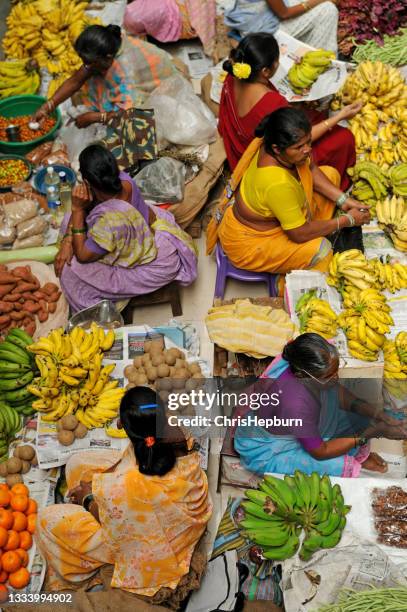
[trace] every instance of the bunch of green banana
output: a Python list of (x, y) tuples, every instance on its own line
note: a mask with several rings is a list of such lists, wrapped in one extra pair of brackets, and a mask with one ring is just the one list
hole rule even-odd
[(401, 331), (396, 335), (395, 340), (395, 345), (400, 361), (403, 365), (407, 365), (407, 332)]
[(302, 295), (297, 302), (295, 309), (300, 321), (300, 332), (305, 333), (310, 332), (319, 334), (325, 338), (330, 339), (337, 335), (337, 317), (327, 301), (316, 297), (316, 290), (313, 289)]
[(24, 331), (18, 328), (13, 328), (9, 332), (5, 340), (0, 343), (0, 397), (3, 399), (18, 412), (25, 416), (31, 416), (35, 411), (32, 407), (33, 396), (27, 388), (34, 378), (37, 369), (27, 348), (33, 343), (33, 339)]
[(333, 59), (335, 59), (335, 53), (320, 48), (319, 50), (307, 52), (302, 57), (299, 63), (294, 63), (288, 72), (287, 78), (294, 92), (301, 95), (303, 91), (309, 89), (322, 73), (330, 67)]
[(393, 324), (393, 320), (390, 314), (390, 310), (385, 297), (376, 289), (359, 290), (353, 287), (344, 287), (341, 292), (345, 308), (338, 317), (338, 322), (347, 337), (349, 353), (354, 357), (366, 361), (377, 361), (381, 349), (385, 340), (385, 335), (389, 330), (389, 326)]
[(301, 547), (300, 556), (305, 561), (319, 548), (329, 548), (335, 546), (339, 541), (346, 522), (345, 516), (350, 509), (345, 503), (339, 485), (332, 487), (329, 477), (325, 475), (321, 478), (315, 471), (309, 476), (297, 470), (292, 477), (287, 475), (282, 480), (272, 476), (265, 476), (263, 481), (259, 484), (259, 490), (247, 490), (245, 494), (247, 499), (241, 503), (245, 513), (245, 519), (239, 523), (249, 539), (262, 547), (262, 556), (266, 559), (282, 561), (293, 556), (299, 547), (299, 538), (303, 528), (306, 536)]
[(342, 285), (350, 285), (362, 290), (376, 286), (376, 279), (372, 271), (370, 264), (363, 253), (357, 249), (351, 249), (340, 253), (336, 253), (332, 259), (329, 266), (329, 273), (327, 279), (327, 283), (338, 288)]
[(356, 199), (365, 201), (374, 198), (379, 199), (386, 196), (388, 191), (389, 181), (386, 175), (378, 165), (369, 161), (359, 161), (354, 167), (348, 169), (348, 174), (352, 177), (353, 181), (352, 195)]
[(115, 335), (113, 329), (106, 332), (93, 322), (89, 333), (79, 327), (74, 328), (69, 334), (65, 334), (62, 328), (54, 330), (45, 338), (30, 346), (29, 350), (34, 353), (40, 376), (34, 379), (29, 386), (29, 391), (38, 398), (33, 404), (34, 408), (43, 413), (42, 420), (54, 422), (66, 415), (73, 414), (87, 427), (100, 427), (117, 416), (119, 405), (125, 390), (117, 388), (118, 380), (110, 380), (110, 375), (115, 368), (114, 364), (102, 366), (103, 352), (109, 350), (114, 343)]
[(394, 293), (399, 290), (407, 288), (407, 265), (397, 262), (391, 263), (387, 260), (385, 264), (377, 258), (370, 260), (370, 264), (374, 274), (375, 274), (377, 283), (382, 289)]
[(21, 429), (22, 425), (20, 414), (7, 403), (3, 400), (0, 400), (0, 462), (5, 461), (8, 457), (8, 452), (10, 443)]
[(388, 174), (392, 187), (394, 193), (403, 197), (407, 197), (407, 163), (401, 163), (394, 166), (389, 169)]

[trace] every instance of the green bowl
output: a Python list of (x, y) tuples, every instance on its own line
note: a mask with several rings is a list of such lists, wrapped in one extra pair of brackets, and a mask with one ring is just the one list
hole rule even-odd
[[(21, 95), (10, 97), (0, 101), (0, 116), (7, 117), (15, 117), (25, 115), (32, 115), (46, 102), (46, 98), (35, 95)], [(56, 124), (48, 133), (33, 140), (24, 142), (18, 142), (0, 141), (0, 153), (9, 153), (19, 155), (25, 155), (41, 143), (54, 139), (56, 131), (59, 129), (61, 122), (61, 114), (58, 108), (52, 115), (56, 120)]]
[[(18, 155), (7, 154), (3, 155), (0, 154), (0, 161), (4, 160), (17, 159), (23, 161), (27, 168), (27, 173), (25, 177), (26, 178), (20, 179), (23, 181), (27, 181), (30, 177), (32, 173), (32, 166), (30, 162), (23, 157)], [(11, 190), (14, 185), (13, 183), (12, 185), (4, 186), (0, 186), (0, 192), (6, 192)]]

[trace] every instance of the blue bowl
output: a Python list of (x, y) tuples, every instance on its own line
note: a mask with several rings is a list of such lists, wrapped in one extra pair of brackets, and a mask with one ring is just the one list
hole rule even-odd
[[(46, 188), (44, 180), (46, 175), (47, 170), (45, 166), (35, 174), (33, 181), (35, 189), (42, 194), (46, 196)], [(75, 172), (71, 168), (61, 165), (56, 164), (52, 166), (57, 173), (62, 172), (62, 171), (66, 173), (67, 181), (71, 184), (72, 188), (76, 182), (76, 176)]]

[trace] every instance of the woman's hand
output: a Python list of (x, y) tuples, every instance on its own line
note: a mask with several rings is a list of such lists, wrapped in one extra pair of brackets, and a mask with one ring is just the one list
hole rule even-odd
[(92, 196), (89, 189), (85, 183), (79, 183), (73, 188), (72, 193), (72, 212), (81, 211), (86, 211), (89, 207), (92, 202)]
[(56, 276), (60, 278), (64, 265), (70, 265), (73, 256), (73, 252), (72, 239), (68, 237), (62, 240), (62, 242), (54, 263), (54, 268)]
[(83, 499), (88, 495), (92, 493), (92, 487), (91, 483), (87, 482), (81, 481), (79, 486), (75, 487), (74, 489), (70, 490), (68, 494), (70, 499), (70, 502), (74, 504), (81, 505), (83, 504)]
[(353, 118), (357, 113), (359, 113), (363, 106), (362, 102), (357, 101), (344, 107), (340, 110), (338, 114), (340, 118), (340, 120)]
[(350, 214), (353, 217), (355, 221), (355, 225), (358, 226), (369, 223), (371, 219), (370, 214), (368, 210), (361, 210), (354, 208), (353, 208), (346, 214)]
[(74, 120), (76, 127), (80, 129), (85, 128), (94, 123), (100, 122), (100, 117), (102, 115), (98, 112), (88, 112), (77, 116)]
[(354, 209), (361, 210), (359, 209), (369, 210), (370, 206), (366, 203), (363, 202), (363, 203), (356, 200), (352, 198), (348, 198), (345, 202), (342, 207), (343, 212), (348, 212)]
[(33, 115), (31, 120), (34, 122), (40, 122), (48, 116), (49, 114), (47, 103), (41, 106)]

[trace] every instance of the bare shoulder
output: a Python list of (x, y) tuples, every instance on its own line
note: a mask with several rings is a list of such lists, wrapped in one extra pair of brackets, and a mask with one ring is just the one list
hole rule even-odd
[(251, 83), (241, 84), (239, 83), (235, 90), (236, 103), (239, 115), (243, 116), (251, 111), (252, 109), (270, 90), (266, 85), (259, 83)]

